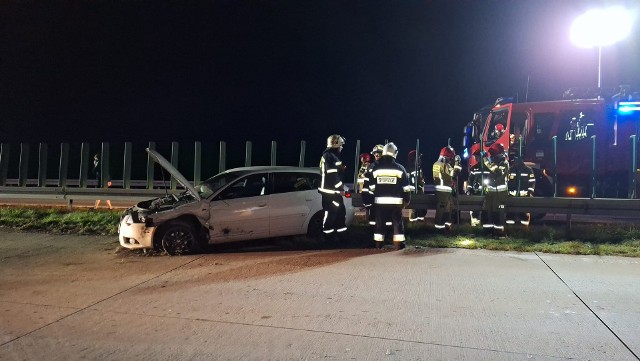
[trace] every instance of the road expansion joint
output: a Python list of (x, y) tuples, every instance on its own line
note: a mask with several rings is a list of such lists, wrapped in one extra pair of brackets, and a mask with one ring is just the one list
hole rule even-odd
[(572, 287), (568, 285), (562, 277), (546, 262), (540, 256), (537, 252), (533, 252), (547, 267), (575, 296), (594, 316), (598, 319), (600, 323), (606, 327), (616, 339), (618, 339), (625, 348), (638, 360), (640, 360), (640, 357), (622, 340), (616, 332), (609, 327), (603, 319), (599, 317), (597, 313), (574, 291)]
[(55, 324), (74, 315), (91, 308), (99, 304), (115, 297), (139, 286), (177, 270), (198, 260), (204, 256), (200, 256), (166, 271), (140, 282), (125, 289), (108, 296), (91, 304), (84, 307), (80, 308), (75, 311), (68, 314), (48, 323), (34, 329), (21, 335), (15, 337), (5, 342), (0, 344), (0, 348), (1, 347), (25, 337), (45, 328)]

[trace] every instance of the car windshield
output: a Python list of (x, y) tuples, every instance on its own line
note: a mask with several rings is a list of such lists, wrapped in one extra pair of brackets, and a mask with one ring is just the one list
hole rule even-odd
[(228, 184), (232, 182), (242, 176), (249, 172), (237, 171), (238, 172), (225, 173), (221, 173), (210, 178), (201, 183), (196, 189), (201, 197), (202, 198), (208, 198), (215, 193)]

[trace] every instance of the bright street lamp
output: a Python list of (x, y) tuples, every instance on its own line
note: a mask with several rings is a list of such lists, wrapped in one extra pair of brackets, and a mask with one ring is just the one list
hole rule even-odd
[(570, 38), (575, 45), (586, 48), (598, 47), (598, 88), (601, 89), (601, 61), (602, 47), (614, 44), (628, 36), (631, 30), (633, 20), (630, 12), (622, 7), (611, 7), (613, 8), (591, 10), (578, 17), (573, 23), (570, 32)]

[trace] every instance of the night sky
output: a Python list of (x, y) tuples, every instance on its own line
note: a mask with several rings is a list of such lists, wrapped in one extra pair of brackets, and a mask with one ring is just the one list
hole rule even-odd
[[(270, 140), (278, 140), (278, 151), (298, 153), (300, 141), (306, 140), (308, 159), (318, 158), (328, 135), (336, 132), (347, 137), (347, 150), (354, 147), (359, 138), (365, 151), (388, 138), (399, 146), (402, 160), (419, 139), (426, 159), (432, 162), (450, 137), (454, 146), (460, 145), (462, 128), (477, 109), (504, 95), (521, 100), (550, 100), (572, 86), (597, 86), (597, 50), (576, 48), (568, 39), (571, 22), (590, 7), (614, 2), (570, 0), (476, 1), (153, 1), (3, 1), (0, 5), (0, 142), (132, 142), (143, 145), (147, 142), (198, 141), (216, 146), (223, 139), (231, 149), (244, 150), (244, 140), (254, 141), (254, 150), (268, 150)], [(603, 50), (603, 85), (610, 88), (625, 82), (640, 90), (640, 25), (638, 16), (632, 36)], [(616, 3), (640, 10), (637, 0)]]

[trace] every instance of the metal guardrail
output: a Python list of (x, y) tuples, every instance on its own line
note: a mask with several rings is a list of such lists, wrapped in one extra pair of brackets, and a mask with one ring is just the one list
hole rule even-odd
[(69, 201), (78, 200), (83, 200), (108, 199), (112, 200), (141, 201), (163, 196), (166, 194), (178, 194), (184, 190), (142, 189), (122, 189), (112, 188), (100, 189), (64, 187), (0, 187), (0, 199), (31, 199), (54, 200), (65, 200)]
[[(573, 198), (549, 197), (508, 197), (505, 206), (508, 211), (517, 212), (544, 213), (617, 216), (636, 217), (640, 218), (640, 199)], [(175, 194), (182, 192), (181, 188), (174, 190), (154, 189), (86, 188), (64, 187), (6, 187), (0, 187), (0, 199), (18, 199), (69, 200), (94, 200), (100, 198), (104, 199), (134, 201), (141, 201), (163, 196), (168, 193)], [(463, 211), (483, 210), (484, 196), (477, 196), (459, 195), (458, 200), (458, 210)], [(434, 209), (436, 205), (435, 195), (429, 194), (413, 194), (408, 209)], [(353, 204), (357, 207), (362, 207), (362, 198), (360, 194), (353, 194)]]
[[(640, 217), (640, 199), (577, 198), (551, 197), (509, 197), (506, 202), (505, 207), (509, 212), (529, 212), (535, 214), (551, 213), (564, 214), (596, 215), (617, 216)], [(485, 196), (478, 196), (458, 195), (458, 209), (461, 211), (471, 211), (482, 210)], [(417, 195), (413, 194), (408, 208), (413, 209), (435, 209), (436, 205), (436, 200), (435, 195), (427, 194), (421, 194)], [(353, 205), (357, 207), (362, 207), (362, 199), (360, 194), (353, 194)]]
[[(152, 188), (159, 188), (170, 187), (170, 181), (155, 180), (150, 182), (146, 180), (129, 180), (129, 188), (146, 189), (150, 184)], [(36, 179), (28, 179), (23, 182), (25, 187), (55, 187), (59, 186), (59, 179), (47, 179), (43, 181)], [(5, 183), (5, 187), (21, 187), (19, 179), (7, 179)], [(80, 187), (80, 179), (67, 179), (65, 187)], [(126, 188), (123, 180), (114, 179), (111, 181), (114, 188)], [(87, 179), (85, 182), (85, 187), (95, 188), (98, 182), (94, 179)], [(180, 185), (177, 186), (179, 189)]]

